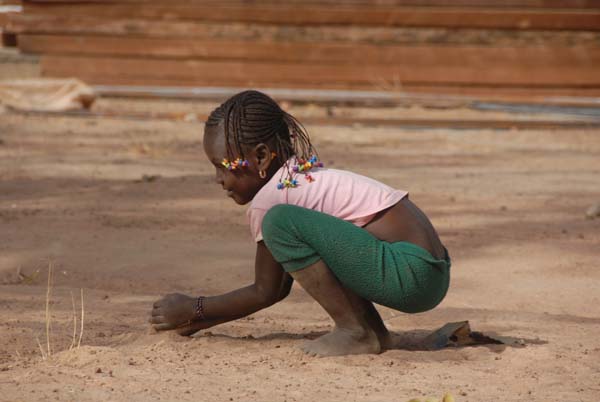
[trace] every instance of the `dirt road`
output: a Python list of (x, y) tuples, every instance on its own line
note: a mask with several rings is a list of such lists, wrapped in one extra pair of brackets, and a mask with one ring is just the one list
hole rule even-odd
[[(303, 355), (297, 348), (304, 338), (312, 338), (331, 328), (331, 322), (315, 302), (297, 285), (286, 300), (249, 318), (217, 327), (192, 339), (151, 332), (146, 322), (151, 303), (164, 293), (217, 294), (251, 282), (254, 247), (245, 220), (245, 208), (234, 205), (213, 181), (213, 172), (201, 150), (202, 124), (193, 122), (30, 116), (0, 113), (0, 396), (1, 401), (177, 400), (182, 401), (399, 401), (451, 392), (458, 401), (595, 401), (600, 393), (600, 219), (585, 220), (585, 210), (600, 199), (600, 134), (599, 130), (544, 131), (413, 129), (362, 127), (308, 126), (327, 166), (350, 169), (409, 191), (413, 200), (428, 213), (453, 257), (452, 282), (448, 297), (433, 311), (411, 316), (382, 308), (382, 315), (396, 337), (397, 348), (379, 355), (316, 359)], [(470, 347), (428, 351), (419, 348), (419, 340), (446, 322), (469, 320), (475, 330), (522, 340), (525, 345)], [(46, 350), (46, 287), (49, 261), (54, 265), (54, 282), (51, 298), (51, 357), (43, 361), (40, 349)], [(81, 347), (69, 351), (73, 333), (73, 298), (80, 315), (80, 289), (83, 289), (85, 319)]]

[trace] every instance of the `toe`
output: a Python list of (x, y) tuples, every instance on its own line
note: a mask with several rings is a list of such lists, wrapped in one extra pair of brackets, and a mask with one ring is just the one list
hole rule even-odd
[(194, 334), (194, 333), (198, 331), (194, 329), (189, 327), (183, 327), (175, 330), (176, 333), (182, 336), (190, 336)]
[(174, 328), (171, 324), (165, 323), (161, 323), (163, 324), (157, 324), (153, 325), (153, 328), (158, 331), (169, 330), (174, 329)]
[(153, 324), (163, 324), (165, 321), (164, 316), (158, 315), (159, 316), (154, 316), (150, 317), (149, 322)]

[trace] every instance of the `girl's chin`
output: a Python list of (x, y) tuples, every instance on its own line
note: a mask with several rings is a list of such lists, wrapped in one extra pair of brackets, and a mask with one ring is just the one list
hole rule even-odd
[(232, 199), (235, 203), (240, 205), (244, 205), (250, 202), (252, 200), (243, 198), (238, 195), (234, 194), (236, 193), (232, 191), (227, 191), (226, 194), (227, 197)]
[(232, 199), (232, 200), (238, 204), (240, 204), (240, 201), (238, 197), (236, 197), (235, 193), (231, 191), (228, 191), (226, 195), (227, 195), (227, 197)]
[(230, 197), (236, 204), (241, 205), (245, 205), (249, 203), (251, 201), (249, 200), (241, 199), (237, 197), (234, 195), (230, 196)]

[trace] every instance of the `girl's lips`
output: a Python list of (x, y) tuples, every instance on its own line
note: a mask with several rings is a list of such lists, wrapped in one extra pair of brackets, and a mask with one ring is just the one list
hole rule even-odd
[(232, 192), (234, 191), (228, 190), (227, 192), (227, 196), (230, 197), (232, 197), (234, 193)]

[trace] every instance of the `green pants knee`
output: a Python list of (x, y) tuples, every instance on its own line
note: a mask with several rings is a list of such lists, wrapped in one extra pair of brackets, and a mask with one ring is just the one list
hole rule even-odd
[(390, 243), (379, 240), (365, 230), (351, 223), (323, 213), (291, 205), (277, 205), (270, 209), (265, 216), (262, 225), (264, 242), (274, 257), (288, 273), (305, 268), (322, 259), (342, 284), (367, 300), (408, 313), (417, 313), (432, 309), (442, 301), (449, 287), (450, 269), (450, 257), (443, 260), (435, 259), (428, 251), (411, 243), (403, 242)]

